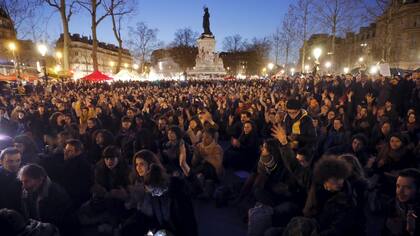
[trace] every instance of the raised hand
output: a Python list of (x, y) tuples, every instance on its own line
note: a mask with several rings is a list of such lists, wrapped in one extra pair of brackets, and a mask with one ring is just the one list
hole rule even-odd
[(285, 131), (281, 126), (277, 125), (276, 125), (271, 129), (272, 133), (273, 131), (272, 136), (275, 138), (283, 145), (286, 145), (288, 143), (287, 138), (286, 132)]

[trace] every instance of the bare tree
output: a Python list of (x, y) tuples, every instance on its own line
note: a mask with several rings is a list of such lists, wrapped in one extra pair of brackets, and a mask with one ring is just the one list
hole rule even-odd
[(134, 53), (134, 56), (138, 58), (140, 62), (142, 68), (147, 60), (148, 60), (152, 52), (163, 44), (157, 40), (157, 35), (158, 29), (149, 28), (144, 22), (138, 22), (135, 27), (129, 27), (129, 39), (128, 44), (130, 48)]
[(42, 0), (45, 2), (51, 7), (53, 8), (60, 13), (61, 20), (62, 24), (63, 34), (63, 67), (65, 71), (68, 71), (70, 67), (69, 58), (69, 46), (71, 42), (70, 36), (69, 33), (69, 22), (71, 17), (76, 10), (76, 0)]
[(255, 74), (259, 73), (261, 68), (265, 66), (268, 61), (270, 52), (271, 50), (271, 42), (269, 38), (270, 37), (264, 37), (259, 39), (257, 38), (253, 38), (250, 43), (245, 43), (245, 50), (249, 55), (247, 63), (247, 74)]
[(178, 29), (175, 33), (175, 38), (173, 42), (172, 43), (173, 46), (182, 46), (191, 47), (195, 45), (196, 40), (198, 37), (199, 33), (194, 31), (190, 28), (181, 28), (183, 29)]
[(238, 34), (236, 34), (232, 36), (225, 37), (223, 41), (223, 47), (225, 51), (230, 52), (237, 52), (243, 50), (244, 42), (242, 38), (243, 37)]
[[(291, 5), (291, 8), (295, 17), (296, 21), (296, 30), (297, 28), (299, 38), (302, 43), (301, 66), (301, 71), (304, 71), (305, 62), (306, 58), (306, 42), (310, 33), (310, 29), (314, 29), (314, 25), (312, 21), (312, 16), (310, 13), (310, 8), (313, 4), (315, 0), (297, 0), (295, 4)], [(308, 27), (311, 26), (313, 27)]]
[(138, 2), (135, 0), (111, 0), (110, 5), (106, 7), (108, 8), (107, 9), (110, 13), (112, 21), (114, 35), (118, 43), (118, 57), (116, 69), (116, 74), (120, 71), (122, 60), (123, 42), (121, 34), (121, 28), (123, 17), (129, 15), (134, 12), (135, 6)]
[(39, 4), (39, 0), (0, 0), (0, 6), (12, 20), (13, 22), (14, 28), (17, 33), (21, 32), (22, 27), (23, 27), (29, 23), (34, 17), (36, 11), (37, 11)]
[(330, 32), (332, 36), (331, 45), (332, 60), (334, 60), (335, 55), (336, 41), (336, 37), (339, 35), (343, 35), (347, 32), (352, 31), (359, 26), (361, 22), (357, 21), (361, 19), (360, 14), (362, 6), (361, 2), (357, 0), (318, 0), (314, 2), (314, 6), (316, 13), (314, 16), (326, 30)]
[[(110, 15), (110, 13), (109, 8), (108, 10), (106, 6), (105, 0), (77, 0), (78, 4), (89, 12), (91, 19), (92, 43), (92, 56), (93, 68), (94, 70), (98, 70), (98, 65), (97, 50), (98, 46), (97, 33), (97, 28), (100, 23), (108, 16)], [(98, 14), (101, 9), (102, 11), (102, 15), (98, 16)]]
[(272, 48), (274, 51), (275, 65), (278, 65), (279, 61), (280, 53), (283, 45), (282, 42), (282, 33), (280, 28), (278, 27), (277, 26), (275, 33), (273, 33), (272, 38)]
[(285, 53), (285, 65), (287, 66), (289, 62), (289, 56), (293, 53), (292, 51), (295, 47), (295, 43), (297, 38), (297, 34), (298, 34), (296, 27), (296, 17), (293, 13), (293, 10), (290, 6), (288, 11), (285, 15), (281, 26), (281, 34), (282, 42)]

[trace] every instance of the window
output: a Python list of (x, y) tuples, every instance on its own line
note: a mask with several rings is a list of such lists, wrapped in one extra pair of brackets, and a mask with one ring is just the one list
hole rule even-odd
[(417, 41), (416, 34), (414, 33), (412, 34), (411, 34), (409, 46), (410, 49), (416, 49), (417, 47)]
[(416, 15), (415, 23), (414, 27), (420, 27), (420, 15), (418, 15), (417, 17)]

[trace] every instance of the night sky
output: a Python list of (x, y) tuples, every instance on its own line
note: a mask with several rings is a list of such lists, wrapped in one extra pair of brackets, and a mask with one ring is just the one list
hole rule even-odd
[[(202, 32), (202, 24), (203, 6), (208, 5), (210, 12), (211, 30), (216, 37), (218, 50), (222, 50), (222, 41), (224, 37), (239, 34), (246, 39), (259, 38), (271, 35), (280, 24), (285, 13), (288, 7), (295, 0), (140, 0), (134, 16), (127, 20), (126, 24), (123, 28), (126, 32), (129, 25), (133, 26), (139, 21), (144, 21), (150, 27), (159, 29), (158, 38), (166, 43), (170, 43), (174, 37), (174, 33), (177, 29), (188, 27), (200, 33)], [(83, 9), (79, 14), (72, 18), (70, 24), (70, 31), (73, 33), (79, 33), (85, 35), (90, 35), (90, 18)], [(98, 36), (100, 41), (111, 43), (116, 43), (112, 30), (112, 25), (109, 18), (101, 23), (98, 29)], [(48, 24), (49, 32), (49, 37), (51, 41), (55, 40), (59, 35), (61, 31), (60, 20), (58, 14), (54, 14)]]

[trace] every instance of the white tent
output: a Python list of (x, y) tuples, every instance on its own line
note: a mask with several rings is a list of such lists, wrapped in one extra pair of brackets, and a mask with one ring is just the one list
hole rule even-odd
[(140, 76), (135, 72), (130, 72), (126, 70), (121, 70), (120, 72), (113, 76), (115, 80), (120, 81), (138, 80), (139, 80)]

